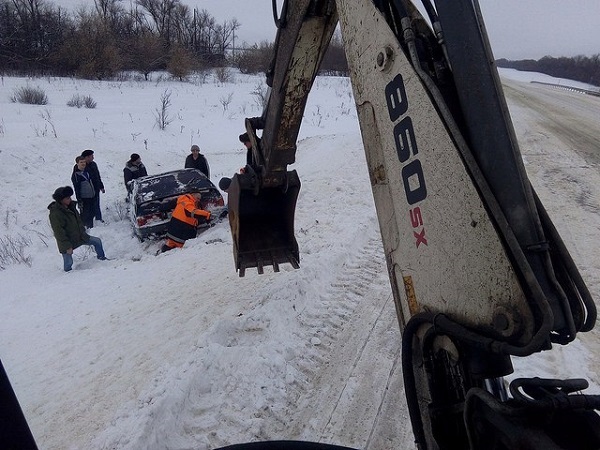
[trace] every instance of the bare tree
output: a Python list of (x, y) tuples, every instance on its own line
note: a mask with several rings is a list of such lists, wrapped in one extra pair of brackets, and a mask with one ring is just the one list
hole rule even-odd
[(1, 3), (0, 22), (0, 62), (17, 63), (24, 69), (33, 69), (41, 67), (49, 61), (52, 51), (62, 39), (61, 20), (62, 10), (57, 9), (41, 0), (12, 0)]
[(169, 115), (169, 108), (171, 105), (170, 97), (171, 93), (168, 89), (163, 92), (160, 99), (161, 103), (160, 107), (155, 110), (155, 116), (156, 124), (160, 130), (165, 130), (168, 125), (172, 122), (172, 118)]
[(229, 21), (226, 21), (220, 26), (216, 28), (216, 30), (221, 47), (220, 51), (224, 54), (227, 48), (231, 45), (236, 32), (241, 25), (235, 18)]
[(347, 76), (349, 72), (348, 65), (344, 49), (341, 33), (337, 29), (332, 37), (320, 67), (320, 73), (325, 74)]
[(131, 47), (130, 60), (131, 67), (143, 74), (146, 81), (151, 72), (165, 67), (167, 59), (161, 38), (149, 31), (140, 34), (132, 39)]
[(92, 79), (105, 79), (114, 76), (122, 67), (122, 58), (114, 35), (105, 25), (97, 14), (79, 10), (79, 27), (70, 39), (66, 42), (68, 58), (72, 58), (71, 64), (76, 67), (76, 71), (81, 77)]
[(180, 0), (137, 0), (137, 4), (146, 10), (152, 19), (156, 30), (161, 38), (170, 46), (171, 42), (171, 34), (172, 20), (175, 9), (180, 4)]
[(205, 10), (200, 10), (194, 9), (192, 25), (193, 32), (192, 33), (192, 48), (196, 54), (202, 55), (210, 53), (213, 47), (215, 39), (214, 36), (214, 30), (216, 26), (215, 19)]
[(100, 18), (103, 23), (104, 23), (112, 29), (119, 23), (121, 18), (124, 14), (124, 11), (120, 3), (120, 0), (94, 0), (94, 4), (96, 13)]
[(256, 44), (247, 49), (243, 50), (235, 56), (235, 63), (241, 72), (253, 74), (267, 71), (269, 67), (273, 54), (274, 44), (263, 40), (260, 44)]
[(186, 47), (191, 48), (192, 17), (188, 6), (179, 4), (173, 10), (171, 18), (172, 21), (171, 34), (173, 41)]

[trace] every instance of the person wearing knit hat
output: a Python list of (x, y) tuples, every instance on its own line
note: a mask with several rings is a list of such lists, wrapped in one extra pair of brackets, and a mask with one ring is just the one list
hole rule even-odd
[(208, 178), (210, 178), (210, 171), (208, 162), (205, 156), (201, 153), (198, 145), (191, 145), (191, 152), (186, 158), (184, 168), (194, 168), (200, 170)]
[(76, 164), (73, 170), (71, 178), (72, 183), (77, 201), (78, 208), (85, 227), (88, 228), (93, 228), (94, 224), (95, 199), (96, 194), (90, 173), (87, 170), (87, 164), (86, 159), (82, 156), (77, 156), (75, 160)]
[(83, 245), (93, 246), (98, 260), (106, 260), (101, 239), (97, 237), (88, 235), (76, 207), (77, 202), (72, 200), (71, 197), (74, 193), (73, 189), (69, 186), (64, 186), (56, 189), (52, 195), (53, 201), (48, 206), (50, 223), (56, 240), (58, 249), (63, 258), (63, 267), (65, 272), (71, 271), (73, 264), (73, 250)]
[[(239, 135), (239, 141), (245, 145), (246, 151), (246, 165), (239, 170), (240, 174), (245, 174), (255, 175), (255, 171), (252, 167), (253, 163), (253, 152), (251, 140), (248, 133), (246, 132)], [(224, 191), (228, 192), (232, 179), (228, 177), (222, 177), (219, 182), (219, 188)], [(256, 142), (259, 147), (262, 139), (256, 137)]]
[(148, 175), (145, 167), (141, 160), (140, 154), (134, 153), (130, 157), (129, 161), (126, 162), (126, 166), (123, 170), (124, 176), (124, 182), (127, 189), (128, 193), (131, 192), (131, 181), (140, 177)]
[(252, 162), (252, 146), (250, 138), (247, 132), (240, 135), (239, 136), (239, 140), (246, 148), (247, 153), (246, 154), (246, 164), (251, 166)]
[[(246, 165), (252, 166), (254, 164), (253, 159), (254, 159), (253, 154), (252, 143), (249, 135), (246, 131), (245, 133), (239, 135), (239, 141), (245, 146), (246, 150)], [(258, 149), (261, 145), (261, 140), (258, 136), (254, 135)]]
[(105, 193), (105, 189), (99, 170), (97, 163), (94, 160), (94, 151), (90, 149), (86, 149), (80, 155), (86, 160), (86, 170), (89, 174), (94, 188), (95, 193), (93, 207), (94, 215), (94, 219), (103, 222), (102, 211), (100, 205), (100, 193)]

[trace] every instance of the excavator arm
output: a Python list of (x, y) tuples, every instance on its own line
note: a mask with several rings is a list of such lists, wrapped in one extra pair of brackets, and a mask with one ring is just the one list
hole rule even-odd
[[(596, 320), (596, 307), (568, 252), (527, 178), (477, 0), (423, 2), (426, 19), (410, 0), (286, 0), (279, 16), (273, 63), (266, 77), (271, 92), (262, 116), (246, 119), (246, 129), (251, 137), (253, 160), (245, 172), (233, 176), (228, 198), (236, 268), (243, 277), (247, 268), (272, 266), (276, 272), (283, 262), (299, 269), (300, 255), (294, 232), (294, 212), (300, 185), (298, 173), (286, 169), (294, 161), (297, 137), (307, 99), (333, 30), (340, 24), (398, 320), (403, 333), (403, 372), (412, 426), (418, 448), (596, 448), (600, 445), (598, 408), (600, 396), (572, 395), (587, 386), (582, 380), (519, 380), (508, 392), (502, 377), (512, 373), (511, 356), (527, 356), (573, 340), (579, 331), (590, 331)], [(561, 421), (567, 419), (579, 427), (565, 427)]]
[[(252, 144), (252, 163), (245, 174), (235, 175), (228, 190), (228, 200), (233, 216), (230, 221), (234, 242), (234, 255), (240, 276), (244, 276), (246, 268), (257, 267), (261, 274), (264, 266), (270, 265), (278, 272), (280, 263), (290, 263), (295, 269), (299, 267), (299, 252), (293, 229), (295, 205), (301, 183), (296, 172), (287, 170), (287, 166), (295, 161), (296, 143), (309, 92), (338, 21), (334, 1), (301, 1), (284, 2), (281, 17), (276, 21), (280, 31), (276, 37), (275, 52), (267, 77), (270, 95), (262, 116), (248, 119), (245, 125)], [(262, 130), (262, 140), (256, 134), (258, 129)]]

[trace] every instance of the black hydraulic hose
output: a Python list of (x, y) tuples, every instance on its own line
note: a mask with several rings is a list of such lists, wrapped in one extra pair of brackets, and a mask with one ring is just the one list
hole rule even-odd
[(422, 418), (420, 411), (415, 379), (413, 363), (413, 350), (412, 352), (413, 337), (421, 325), (433, 322), (433, 314), (427, 313), (422, 313), (414, 316), (410, 319), (403, 330), (401, 348), (402, 368), (406, 400), (416, 445), (419, 450), (427, 450), (427, 445)]
[(288, 0), (284, 0), (284, 2), (282, 6), (282, 10), (280, 15), (278, 15), (277, 10), (277, 0), (272, 0), (272, 10), (274, 21), (277, 29), (286, 27), (286, 23)]
[(578, 410), (600, 410), (600, 395), (587, 395), (583, 394), (575, 395), (570, 395), (564, 394), (531, 401), (526, 404), (527, 406), (532, 408), (537, 411)]
[[(413, 362), (413, 338), (421, 325), (430, 324), (437, 335), (446, 335), (464, 343), (468, 346), (485, 352), (523, 356), (531, 354), (537, 347), (538, 341), (546, 337), (539, 332), (535, 335), (529, 345), (522, 347), (515, 346), (480, 335), (454, 322), (447, 315), (424, 312), (415, 315), (408, 321), (403, 332), (402, 341), (402, 365), (406, 399), (416, 444), (419, 450), (427, 450), (427, 443), (419, 405)], [(553, 407), (564, 409), (568, 407), (583, 409), (600, 409), (600, 395), (581, 395), (579, 396), (569, 396), (569, 400), (557, 400), (547, 399), (535, 404), (538, 409), (547, 410)], [(488, 404), (491, 408), (505, 414), (516, 415), (521, 414), (525, 409), (507, 408), (495, 401)], [(478, 388), (474, 388), (468, 391), (465, 403), (470, 402), (470, 394), (473, 389), (477, 389), (483, 392), (491, 398), (496, 399), (485, 391)]]
[(480, 388), (472, 388), (467, 392), (464, 404), (464, 411), (463, 415), (465, 423), (465, 426), (470, 448), (476, 448), (475, 444), (476, 440), (475, 437), (476, 431), (471, 428), (472, 419), (471, 421), (472, 410), (475, 408), (474, 404), (476, 401), (480, 401), (487, 405), (489, 409), (499, 416), (509, 417), (513, 416), (521, 416), (526, 412), (526, 408), (522, 407), (509, 407), (507, 404), (499, 402), (495, 397), (485, 390)]
[(396, 0), (393, 2), (401, 18), (409, 16), (408, 12), (403, 2), (405, 0)]
[(483, 389), (479, 388), (472, 388), (467, 393), (464, 404), (464, 418), (468, 440), (471, 448), (475, 448), (475, 435), (477, 432), (473, 429), (472, 422), (472, 415), (478, 411), (474, 405), (477, 400), (486, 405), (496, 416), (518, 418), (530, 417), (538, 415), (542, 413), (552, 413), (556, 411), (588, 411), (600, 409), (600, 395), (563, 395), (548, 397), (542, 399), (525, 402), (520, 401), (502, 402)]
[[(513, 380), (510, 384), (509, 389), (513, 398), (522, 401), (530, 401), (531, 398), (535, 398), (542, 393), (546, 394), (551, 391), (557, 393), (560, 391), (566, 393), (571, 393), (584, 390), (589, 387), (589, 382), (584, 379), (568, 379), (564, 380), (556, 379), (547, 379), (535, 377), (533, 378), (518, 378)], [(525, 394), (521, 392), (522, 388)]]
[(472, 388), (467, 394), (465, 402), (465, 412), (473, 397), (477, 397), (489, 406), (493, 410), (503, 415), (512, 416), (522, 415), (528, 411), (532, 412), (544, 412), (564, 410), (600, 410), (600, 395), (586, 395), (582, 394), (576, 395), (557, 395), (540, 399), (531, 400), (526, 402), (520, 401), (516, 402), (517, 406), (513, 403), (502, 403), (486, 391), (479, 388)]
[[(412, 317), (405, 326), (402, 336), (402, 368), (406, 399), (413, 432), (417, 449), (422, 450), (427, 450), (427, 444), (417, 391), (413, 362), (413, 338), (419, 327), (425, 324), (430, 324), (435, 326), (437, 316), (432, 313), (419, 313)], [(480, 339), (476, 343), (481, 344)]]
[(402, 0), (387, 1), (379, 0), (372, 0), (374, 5), (384, 17), (388, 25), (393, 32), (397, 35), (400, 29), (401, 18), (407, 16), (407, 12)]
[[(413, 338), (420, 326), (430, 324), (436, 334), (448, 336), (464, 343), (468, 346), (486, 352), (519, 356), (527, 356), (537, 349), (541, 341), (546, 339), (541, 329), (525, 347), (519, 347), (483, 336), (472, 331), (453, 321), (447, 315), (424, 312), (415, 315), (407, 323), (402, 335), (402, 365), (406, 399), (416, 444), (419, 450), (427, 450), (427, 443), (419, 405), (413, 362)], [(579, 396), (569, 396), (569, 400), (557, 399), (547, 399), (535, 404), (535, 408), (542, 410), (548, 410), (552, 408), (565, 409), (569, 408), (584, 409), (600, 409), (600, 395), (581, 395)], [(505, 414), (516, 415), (523, 413), (514, 408), (503, 407), (495, 401), (488, 406)], [(472, 388), (467, 395), (465, 406), (469, 400)], [(496, 399), (485, 391), (480, 390), (492, 398)], [(498, 408), (502, 408), (501, 412)]]
[(390, 19), (390, 15), (394, 16), (394, 11), (401, 17), (408, 17), (408, 13), (403, 2), (405, 0), (395, 0), (391, 3), (388, 1), (377, 0), (373, 0), (373, 3), (378, 10), (389, 20)]
[(437, 13), (437, 12), (434, 7), (430, 0), (422, 0), (422, 3), (428, 15), (431, 22), (434, 23), (438, 22), (439, 20)]
[[(272, 0), (272, 12), (277, 31), (274, 44), (274, 51), (269, 66), (266, 72), (266, 82), (268, 87), (272, 88), (276, 61), (277, 61), (281, 29), (285, 28), (287, 21), (287, 14), (288, 0), (284, 0), (281, 13), (278, 17), (277, 10), (277, 0)], [(268, 108), (264, 107), (262, 116), (265, 117)]]
[(587, 313), (584, 323), (579, 331), (586, 332), (594, 328), (597, 318), (597, 309), (590, 292), (580, 274), (572, 258), (542, 203), (534, 189), (532, 189), (537, 210), (541, 221), (547, 234), (549, 234), (548, 238), (552, 245), (552, 249), (559, 255), (570, 279), (576, 287)]
[(447, 316), (443, 314), (438, 314), (434, 316), (433, 324), (436, 328), (449, 336), (461, 341), (476, 349), (482, 350), (486, 352), (496, 353), (504, 355), (524, 356), (528, 356), (540, 349), (547, 338), (547, 330), (542, 329), (538, 330), (529, 343), (524, 346), (518, 346), (483, 336), (467, 328), (452, 320)]

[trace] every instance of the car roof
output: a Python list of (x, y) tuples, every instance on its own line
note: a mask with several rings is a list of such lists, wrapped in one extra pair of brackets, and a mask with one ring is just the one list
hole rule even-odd
[(181, 169), (159, 174), (142, 177), (135, 180), (135, 190), (138, 203), (192, 192), (197, 192), (215, 187), (203, 173), (196, 169)]

